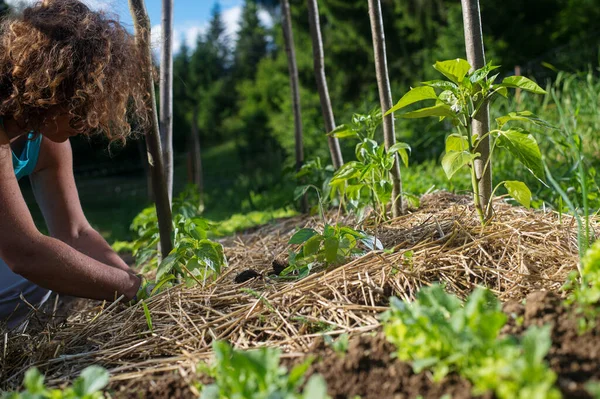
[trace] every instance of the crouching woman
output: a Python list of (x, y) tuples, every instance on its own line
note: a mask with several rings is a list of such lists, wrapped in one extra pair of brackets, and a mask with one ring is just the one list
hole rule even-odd
[[(146, 119), (142, 75), (143, 58), (138, 56), (132, 36), (116, 21), (99, 12), (93, 11), (77, 0), (45, 0), (26, 9), (19, 15), (7, 17), (0, 24), (0, 322), (15, 327), (21, 323), (30, 309), (43, 303), (51, 292), (92, 299), (113, 300), (123, 294), (127, 300), (134, 298), (142, 282), (89, 224), (82, 210), (74, 180), (69, 136), (103, 134), (111, 140), (124, 140), (132, 132), (126, 117), (128, 108), (142, 125)], [(45, 219), (50, 236), (42, 235), (35, 226), (19, 187), (18, 180), (29, 176), (35, 197)]]

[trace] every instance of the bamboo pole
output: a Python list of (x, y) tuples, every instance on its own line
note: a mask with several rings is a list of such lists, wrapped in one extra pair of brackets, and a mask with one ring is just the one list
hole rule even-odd
[[(380, 0), (368, 0), (373, 43), (376, 73), (382, 112), (384, 115), (393, 106), (387, 65), (386, 52), (385, 37)], [(392, 212), (394, 217), (400, 216), (403, 212), (402, 184), (399, 155), (394, 154), (394, 164), (390, 172), (393, 187), (392, 198)], [(383, 117), (383, 131), (386, 150), (396, 143), (394, 124), (394, 116), (391, 114)]]
[[(329, 133), (335, 129), (336, 125), (332, 108), (327, 82), (324, 63), (324, 54), (321, 30), (320, 26), (318, 6), (317, 0), (307, 0), (310, 32), (312, 40), (314, 67), (316, 82), (319, 94), (321, 106), (326, 132)], [(333, 165), (336, 170), (344, 164), (338, 139), (332, 136), (328, 136), (328, 143)]]
[(150, 37), (150, 21), (145, 7), (144, 0), (128, 0), (135, 30), (136, 42), (144, 59), (144, 63), (147, 70), (145, 76), (145, 82), (148, 94), (146, 102), (147, 109), (151, 110), (150, 127), (146, 135), (146, 140), (148, 163), (151, 172), (153, 188), (160, 234), (160, 242), (163, 258), (167, 256), (172, 249), (171, 235), (172, 231), (172, 217), (169, 197), (167, 189), (162, 157), (156, 101), (152, 73), (152, 59)]
[[(462, 8), (467, 59), (474, 70), (485, 66), (485, 56), (481, 23), (479, 0), (461, 0)], [(492, 163), (488, 161), (490, 156), (490, 139), (487, 135), (479, 144), (475, 151), (481, 154), (479, 158), (474, 161), (475, 175), (479, 189), (479, 203), (474, 205), (481, 206), (484, 213), (485, 220), (489, 220), (492, 215), (492, 209), (488, 205), (491, 198), (492, 188)], [(472, 121), (472, 134), (481, 137), (490, 130), (489, 113), (489, 104), (485, 103), (480, 109)]]

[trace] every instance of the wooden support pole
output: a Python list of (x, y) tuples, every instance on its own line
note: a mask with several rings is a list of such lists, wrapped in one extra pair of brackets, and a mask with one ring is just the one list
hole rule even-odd
[(145, 74), (145, 82), (148, 95), (146, 102), (147, 109), (151, 110), (150, 121), (150, 126), (145, 138), (147, 147), (148, 165), (151, 172), (153, 189), (159, 227), (161, 251), (164, 259), (171, 251), (173, 246), (171, 239), (172, 229), (172, 217), (163, 164), (157, 111), (152, 70), (152, 59), (150, 37), (150, 21), (145, 7), (144, 0), (128, 0), (134, 25), (136, 40), (140, 53), (144, 58), (144, 66), (147, 70)]

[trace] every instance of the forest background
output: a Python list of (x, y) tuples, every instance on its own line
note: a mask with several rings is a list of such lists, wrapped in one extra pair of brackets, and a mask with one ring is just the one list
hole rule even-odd
[[(195, 118), (201, 146), (205, 216), (216, 221), (228, 219), (233, 215), (255, 212), (260, 220), (292, 214), (296, 209), (292, 194), (297, 183), (294, 177), (294, 125), (287, 63), (283, 40), (279, 2), (271, 0), (245, 0), (236, 37), (228, 36), (220, 4), (215, 1), (208, 29), (198, 37), (194, 46), (182, 45), (174, 57), (174, 121), (175, 193), (182, 191), (190, 180), (191, 136)], [(487, 59), (501, 66), (501, 75), (521, 74), (536, 79), (540, 85), (559, 84), (556, 80), (560, 70), (590, 81), (593, 88), (598, 86), (600, 0), (480, 0)], [(438, 78), (431, 66), (437, 60), (465, 57), (464, 40), (460, 2), (456, 0), (382, 0), (389, 70), (394, 101), (419, 82)], [(143, 161), (144, 147), (142, 140), (130, 140), (126, 146), (117, 148), (99, 139), (89, 140), (78, 138), (73, 140), (75, 173), (82, 203), (91, 222), (111, 241), (129, 239), (129, 225), (134, 216), (150, 203)], [(379, 105), (367, 4), (366, 0), (319, 0), (326, 68), (333, 109), (338, 124), (350, 121), (354, 113), (366, 114)], [(448, 182), (437, 163), (444, 146), (444, 137), (451, 132), (451, 127), (432, 120), (397, 120), (396, 138), (411, 145), (411, 167), (404, 170), (405, 192), (417, 195), (437, 188), (461, 192), (469, 186), (467, 181)], [(307, 161), (320, 158), (323, 165), (331, 164), (315, 80), (306, 1), (290, 0), (300, 82), (305, 157)], [(597, 110), (592, 122), (587, 119), (590, 141), (597, 137), (599, 91), (585, 104), (588, 108)], [(25, 180), (23, 190), (37, 222), (43, 223)], [(553, 200), (544, 197), (544, 185), (533, 184), (538, 207)], [(345, 160), (353, 159), (354, 142), (341, 140)], [(550, 162), (551, 170), (568, 180), (568, 170), (562, 170), (558, 162)], [(501, 179), (503, 167), (509, 172), (513, 166), (509, 159), (501, 163), (495, 172)], [(273, 26), (265, 26), (258, 14), (267, 11)], [(590, 151), (592, 169), (598, 157), (591, 146)], [(0, 0), (0, 13), (9, 12), (8, 7)], [(535, 108), (553, 114), (545, 103)], [(524, 95), (518, 101), (536, 101)], [(542, 148), (545, 140), (538, 136)], [(556, 142), (548, 138), (545, 145)]]

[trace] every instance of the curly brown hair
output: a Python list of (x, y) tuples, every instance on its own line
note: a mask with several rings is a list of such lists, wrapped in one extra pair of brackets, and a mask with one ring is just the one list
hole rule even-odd
[(25, 9), (22, 15), (10, 16), (0, 24), (0, 115), (9, 115), (35, 129), (43, 126), (45, 117), (51, 107), (60, 107), (71, 115), (70, 124), (77, 131), (86, 135), (102, 132), (111, 140), (124, 140), (131, 132), (128, 114), (135, 119), (135, 125), (143, 124), (149, 119), (145, 101), (147, 93), (143, 84), (144, 57), (140, 55), (133, 36), (116, 19), (103, 12), (93, 11), (78, 0), (45, 0)]

